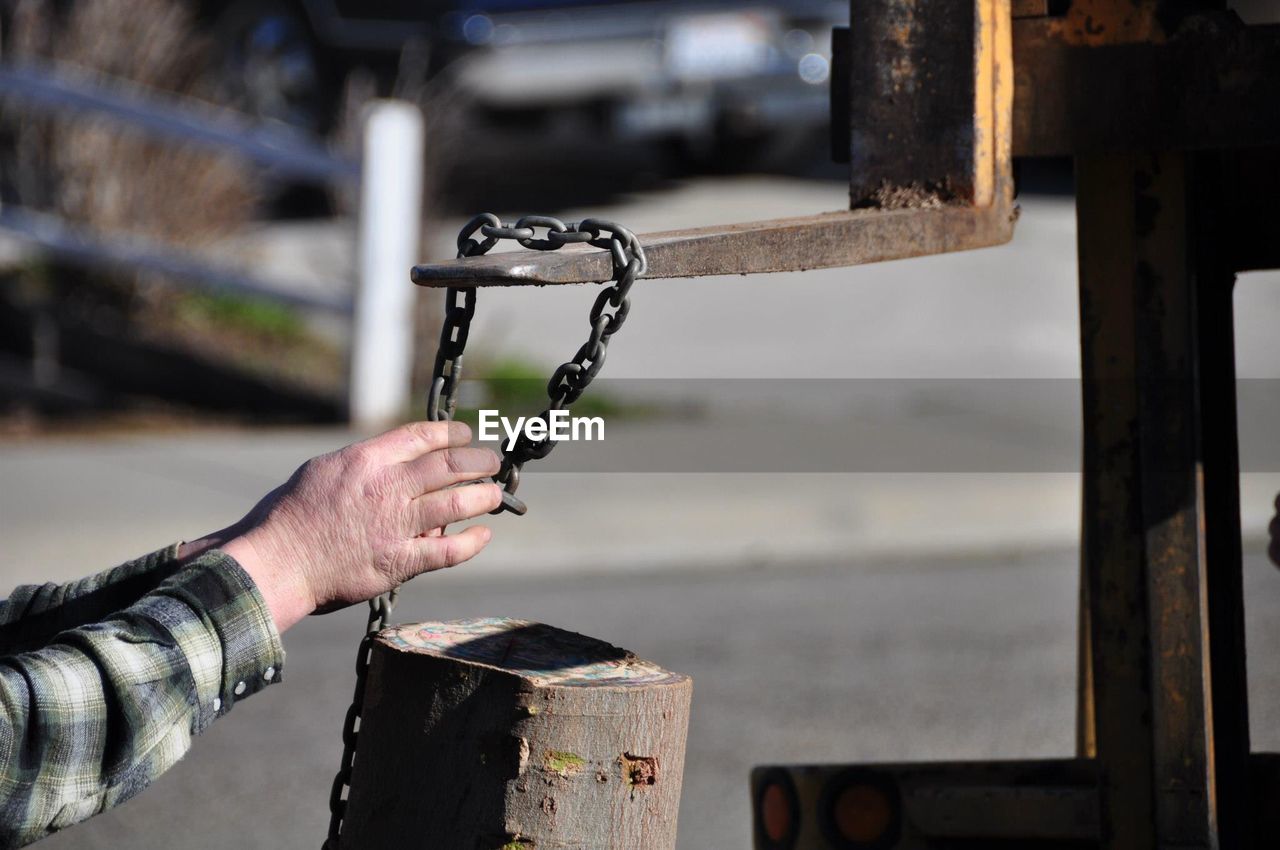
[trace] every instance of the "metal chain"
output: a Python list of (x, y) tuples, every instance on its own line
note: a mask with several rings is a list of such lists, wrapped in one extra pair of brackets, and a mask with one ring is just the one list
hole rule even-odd
[(337, 850), (339, 838), (346, 811), (347, 801), (342, 794), (349, 789), (365, 692), (366, 681), (372, 647), (372, 637), (390, 625), (390, 618), (399, 592), (397, 588), (369, 600), (369, 613), (366, 632), (359, 645), (356, 667), (356, 681), (353, 700), (347, 711), (342, 730), (343, 750), (339, 769), (332, 782), (329, 805), (331, 815), (327, 836), (321, 850)]
[[(630, 308), (628, 294), (632, 284), (648, 268), (643, 249), (631, 231), (609, 220), (591, 219), (569, 224), (548, 216), (526, 216), (513, 225), (505, 224), (495, 215), (487, 213), (474, 217), (461, 231), (458, 238), (458, 257), (484, 255), (502, 239), (514, 239), (524, 247), (537, 250), (556, 250), (568, 244), (585, 243), (611, 251), (614, 269), (613, 285), (600, 292), (589, 313), (591, 334), (572, 359), (557, 367), (546, 388), (551, 403), (542, 418), (577, 401), (602, 368), (610, 338), (624, 324)], [(349, 790), (374, 635), (389, 626), (399, 588), (370, 600), (368, 624), (357, 654), (355, 694), (345, 717), (342, 733), (343, 749), (340, 767), (333, 780), (329, 804), (331, 816), (327, 837), (321, 850), (337, 850), (347, 805), (344, 795)], [(445, 314), (428, 402), (428, 420), (435, 421), (451, 420), (455, 413), (464, 352), (476, 301), (476, 288), (448, 288)], [(526, 507), (514, 494), (519, 484), (521, 469), (528, 460), (545, 457), (556, 445), (550, 438), (533, 441), (522, 434), (504, 454), (500, 469), (493, 479), (504, 487), (503, 504), (492, 513), (507, 511), (523, 515)], [(546, 228), (546, 236), (538, 240), (535, 228)]]
[[(610, 220), (592, 218), (571, 224), (549, 216), (526, 216), (511, 224), (503, 223), (495, 214), (483, 213), (465, 224), (457, 238), (458, 258), (483, 255), (504, 239), (514, 240), (527, 249), (558, 250), (566, 245), (584, 243), (611, 251), (614, 284), (599, 293), (589, 313), (590, 335), (571, 360), (557, 367), (546, 387), (550, 405), (541, 415), (543, 419), (575, 402), (599, 373), (605, 361), (609, 341), (625, 322), (630, 309), (629, 290), (636, 279), (647, 271), (645, 252), (632, 231)], [(428, 419), (434, 421), (451, 420), (455, 413), (465, 347), (476, 304), (476, 289), (448, 288), (445, 313), (428, 402)], [(523, 466), (530, 460), (543, 458), (553, 450), (557, 442), (549, 437), (534, 441), (522, 433), (503, 453), (502, 465), (493, 480), (504, 488), (503, 503), (491, 513), (507, 511), (521, 515), (526, 511), (524, 503), (515, 496)], [(538, 228), (545, 229), (545, 236), (537, 238)]]

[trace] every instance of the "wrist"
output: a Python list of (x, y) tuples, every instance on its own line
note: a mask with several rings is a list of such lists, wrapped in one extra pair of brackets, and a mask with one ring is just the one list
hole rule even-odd
[(197, 557), (210, 549), (218, 548), (233, 535), (229, 528), (206, 535), (196, 540), (181, 542), (177, 551), (178, 561), (187, 562)]
[(215, 546), (237, 561), (254, 582), (263, 598), (279, 632), (282, 633), (315, 610), (315, 602), (309, 588), (299, 578), (297, 573), (272, 555), (271, 548), (251, 530), (246, 532), (232, 532), (220, 537)]

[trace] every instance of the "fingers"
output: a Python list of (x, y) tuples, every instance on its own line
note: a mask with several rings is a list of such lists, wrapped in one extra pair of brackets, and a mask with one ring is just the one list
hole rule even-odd
[[(404, 580), (418, 574), (456, 565), (472, 558), (481, 551), (491, 538), (491, 533), (488, 527), (477, 525), (466, 528), (458, 533), (435, 537), (419, 538), (409, 541), (405, 544), (410, 550), (409, 564), (413, 575), (406, 576)], [(465, 487), (460, 489), (481, 489), (481, 484), (474, 487)]]
[(404, 488), (412, 496), (417, 496), (467, 481), (471, 481), (496, 474), (500, 465), (500, 458), (489, 449), (463, 447), (445, 449), (433, 452), (400, 465)]
[(406, 462), (441, 449), (466, 446), (471, 442), (471, 430), (464, 422), (411, 422), (357, 444), (365, 450), (375, 453), (387, 464)]
[(490, 483), (463, 485), (428, 493), (410, 502), (410, 533), (415, 535), (419, 533), (483, 515), (495, 509), (501, 503), (502, 491), (498, 485)]

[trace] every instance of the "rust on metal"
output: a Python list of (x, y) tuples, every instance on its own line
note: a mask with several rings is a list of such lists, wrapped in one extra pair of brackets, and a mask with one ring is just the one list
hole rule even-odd
[(1116, 755), (1101, 778), (1109, 846), (1153, 847), (1139, 836), (1154, 822), (1152, 737), (1150, 728), (1149, 637), (1140, 503), (1135, 493), (1140, 484), (1137, 462), (1137, 396), (1123, 382), (1138, 373), (1133, 335), (1134, 305), (1130, 245), (1135, 237), (1132, 204), (1115, 198), (1116, 187), (1132, 186), (1132, 176), (1122, 158), (1099, 158), (1076, 162), (1084, 421), (1082, 565), (1089, 607), (1092, 728), (1100, 760)]
[(1081, 34), (1086, 24), (1070, 25), (1058, 18), (1033, 18), (1013, 22), (1013, 52), (1016, 81), (1013, 115), (1013, 150), (1017, 156), (1050, 156), (1129, 151), (1240, 148), (1280, 143), (1280, 25), (1245, 26), (1236, 19), (1218, 13), (1189, 18), (1172, 36), (1145, 41), (1126, 40), (1140, 24), (1090, 24), (1103, 29), (1091, 38), (1110, 32), (1127, 37), (1122, 43), (1086, 45)]
[[(991, 246), (1010, 240), (1016, 215), (1012, 207), (979, 209), (968, 206), (952, 205), (921, 209), (840, 211), (810, 216), (640, 235), (648, 261), (647, 279), (794, 271), (854, 265)], [(610, 252), (569, 246), (554, 252), (521, 251), (415, 266), (411, 277), (418, 285), (444, 287), (576, 284), (608, 280), (612, 272)]]
[(1085, 433), (1083, 560), (1089, 634), (1089, 718), (1102, 771), (1104, 846), (1117, 848), (1167, 846), (1243, 846), (1249, 795), (1247, 699), (1244, 662), (1230, 273), (1221, 182), (1215, 155), (1166, 152), (1082, 157), (1076, 162)]
[(1166, 23), (1170, 18), (1165, 9), (1174, 5), (1168, 0), (1072, 0), (1064, 14), (1046, 22), (1060, 38), (1069, 43), (1087, 46), (1113, 45), (1128, 43), (1152, 43), (1162, 41), (1166, 35)]
[(1081, 749), (1095, 748), (1101, 778), (1102, 845), (1109, 848), (1172, 846), (1241, 847), (1249, 843), (1250, 768), (1244, 646), (1231, 306), (1232, 256), (1220, 153), (1179, 153), (1195, 147), (1225, 148), (1279, 141), (1280, 28), (1246, 26), (1209, 5), (1142, 0), (1075, 0), (1064, 19), (1017, 21), (1015, 143), (1018, 152), (1087, 154), (1076, 158), (1085, 438), (1081, 600), (1088, 605), (1081, 671)]
[[(837, 57), (836, 67), (848, 67), (852, 142), (851, 209), (808, 216), (640, 235), (648, 260), (647, 279), (795, 271), (848, 266), (994, 246), (1010, 240), (1017, 214), (1013, 201), (1012, 158), (1013, 63), (1009, 0), (976, 0), (971, 7), (946, 0), (927, 0), (933, 15), (904, 0), (870, 0), (853, 6), (873, 29), (863, 34), (854, 28), (844, 40), (849, 56)], [(568, 245), (557, 251), (504, 253), (416, 266), (411, 277), (419, 286), (454, 287), (567, 284), (605, 281), (611, 276), (609, 252)], [(857, 58), (871, 48), (886, 67)], [(952, 24), (968, 35), (958, 39)], [(884, 103), (868, 87), (887, 96)]]
[(876, 208), (886, 189), (925, 193), (943, 202), (956, 201), (982, 206), (997, 202), (1007, 168), (1013, 81), (1009, 0), (982, 0), (962, 4), (949, 0), (862, 0), (852, 4), (850, 30), (837, 44), (847, 56), (837, 57), (837, 65), (849, 68), (848, 109), (838, 119), (849, 124), (850, 206)]
[[(1010, 157), (1115, 152), (1130, 150), (1254, 146), (1280, 143), (1280, 26), (1244, 26), (1224, 15), (1200, 15), (1167, 35), (1167, 16), (1156, 3), (1077, 2), (1063, 15), (1010, 19), (1008, 5), (984, 0), (961, 22), (975, 37), (967, 59), (934, 50), (922, 64), (919, 59), (934, 41), (956, 41), (953, 34), (929, 33), (922, 20), (955, 23), (956, 7), (938, 19), (924, 19), (903, 2), (876, 0), (877, 11), (855, 3), (871, 21), (873, 10), (880, 21), (860, 39), (846, 32), (836, 39), (838, 67), (847, 67), (852, 81), (832, 90), (848, 94), (843, 116), (833, 109), (836, 139), (852, 154), (851, 204), (874, 213), (900, 213), (881, 219), (843, 213), (653, 234), (641, 238), (652, 258), (648, 278), (788, 271), (859, 264), (999, 244), (1010, 237)], [(553, 254), (526, 252), (416, 267), (413, 280), (429, 287), (576, 283), (606, 280), (608, 262), (602, 254), (566, 249)], [(872, 68), (857, 60), (859, 45), (879, 31), (889, 35), (876, 41), (887, 65)], [(971, 104), (962, 115), (953, 108), (956, 102)], [(868, 93), (882, 89), (883, 98), (867, 100)], [(974, 210), (987, 204), (1004, 210)]]
[(1050, 5), (1048, 0), (1011, 0), (1011, 16), (1015, 19), (1046, 16), (1050, 14)]

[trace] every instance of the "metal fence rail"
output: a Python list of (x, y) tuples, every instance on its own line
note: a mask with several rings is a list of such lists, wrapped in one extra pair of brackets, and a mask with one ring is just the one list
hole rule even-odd
[(274, 285), (240, 270), (203, 261), (195, 256), (140, 237), (102, 236), (69, 225), (59, 217), (10, 206), (0, 208), (0, 230), (30, 243), (64, 260), (91, 268), (150, 272), (166, 276), (179, 285), (186, 284), (202, 289), (260, 298), (267, 297), (276, 302), (290, 306), (348, 316), (353, 312), (353, 298), (303, 294), (287, 289), (285, 285)]
[(359, 181), (360, 161), (342, 156), (302, 134), (283, 127), (263, 124), (241, 114), (190, 98), (152, 90), (130, 81), (59, 66), (25, 62), (21, 64), (0, 64), (0, 99), (21, 104), (26, 109), (54, 114), (99, 115), (139, 132), (220, 152), (229, 152), (265, 168), (271, 176), (287, 180), (327, 183)]
[(338, 314), (351, 321), (349, 412), (353, 422), (371, 428), (394, 421), (408, 411), (413, 355), (412, 322), (413, 287), (409, 285), (408, 270), (416, 261), (421, 228), (423, 120), (416, 105), (394, 101), (372, 102), (365, 117), (362, 158), (344, 157), (309, 136), (191, 98), (161, 92), (127, 81), (60, 65), (0, 63), (0, 102), (7, 111), (91, 117), (113, 121), (125, 131), (240, 157), (262, 169), (264, 178), (360, 187), (358, 281), (352, 297), (302, 294), (308, 286), (263, 280), (244, 270), (221, 266), (197, 255), (142, 238), (90, 232), (51, 214), (15, 207), (0, 208), (0, 230), (67, 260), (91, 269), (107, 268), (160, 273), (168, 280), (215, 291), (265, 298), (290, 306)]

